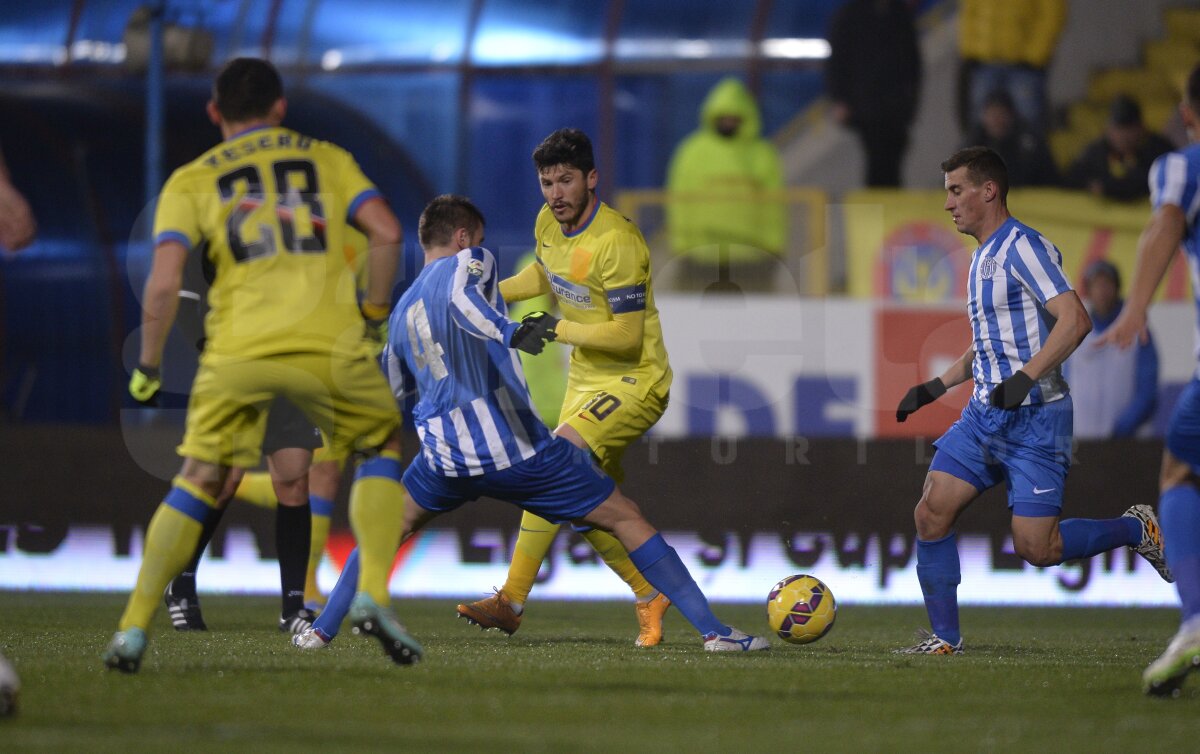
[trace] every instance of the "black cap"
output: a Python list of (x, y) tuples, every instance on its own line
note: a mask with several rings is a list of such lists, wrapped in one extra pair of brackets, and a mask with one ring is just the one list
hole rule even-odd
[(1133, 126), (1142, 124), (1142, 114), (1140, 106), (1136, 100), (1126, 95), (1118, 95), (1111, 103), (1109, 117), (1110, 123), (1117, 126)]

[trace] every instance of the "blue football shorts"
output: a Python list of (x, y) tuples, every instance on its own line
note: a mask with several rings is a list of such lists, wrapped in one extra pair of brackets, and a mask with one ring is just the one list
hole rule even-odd
[(992, 407), (972, 398), (957, 421), (934, 444), (937, 449), (929, 470), (944, 472), (970, 483), (981, 492), (1004, 481), (1007, 489), (1008, 504), (1014, 515), (1034, 517), (1057, 516), (1061, 513), (1064, 485), (1071, 462), (1071, 447), (1073, 435), (1073, 410), (1071, 398), (1067, 397), (1050, 403), (1021, 407), (1012, 411)]
[(486, 496), (512, 503), (553, 523), (563, 523), (582, 519), (611, 495), (617, 483), (597, 466), (590, 453), (575, 446), (563, 438), (555, 437), (545, 448), (526, 460), (505, 469), (468, 477), (445, 477), (433, 471), (423, 454), (418, 454), (409, 465), (403, 477), (403, 483), (410, 497), (424, 509), (438, 513), (452, 511), (465, 503)]
[(1180, 395), (1173, 409), (1166, 433), (1165, 444), (1170, 453), (1175, 457), (1191, 466), (1193, 473), (1200, 474), (1200, 380), (1193, 378)]

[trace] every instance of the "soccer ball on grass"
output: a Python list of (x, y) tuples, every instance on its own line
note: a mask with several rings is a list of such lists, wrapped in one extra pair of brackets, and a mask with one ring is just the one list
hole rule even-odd
[(786, 642), (797, 644), (811, 643), (823, 637), (832, 627), (836, 618), (836, 602), (829, 588), (817, 578), (806, 574), (788, 576), (776, 584), (769, 593), (767, 604), (768, 621), (772, 630)]

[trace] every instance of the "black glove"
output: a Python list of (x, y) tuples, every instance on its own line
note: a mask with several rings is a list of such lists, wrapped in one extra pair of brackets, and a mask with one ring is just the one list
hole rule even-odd
[(158, 396), (162, 384), (160, 370), (157, 368), (144, 366), (139, 364), (132, 372), (128, 388), (131, 396), (143, 406), (154, 407), (158, 406)]
[(901, 423), (906, 421), (909, 415), (915, 412), (924, 406), (936, 400), (946, 392), (946, 387), (940, 378), (936, 378), (910, 388), (900, 402), (896, 412), (896, 420)]
[(990, 394), (989, 401), (991, 406), (1008, 410), (1014, 410), (1020, 406), (1036, 382), (1022, 371), (1018, 370), (1013, 375), (996, 386)]
[(508, 346), (533, 355), (539, 355), (544, 348), (544, 343), (556, 340), (557, 336), (555, 328), (560, 320), (544, 311), (537, 311), (526, 315), (519, 326), (510, 338)]

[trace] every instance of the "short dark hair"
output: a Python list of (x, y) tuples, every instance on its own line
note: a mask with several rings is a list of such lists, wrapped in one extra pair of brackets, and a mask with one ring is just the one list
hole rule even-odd
[(1189, 75), (1186, 86), (1186, 99), (1189, 107), (1198, 114), (1200, 114), (1200, 64), (1197, 64), (1193, 69)]
[(428, 203), (421, 215), (418, 224), (418, 236), (420, 244), (425, 248), (436, 245), (448, 244), (455, 230), (465, 228), (472, 232), (483, 227), (485, 223), (484, 216), (476, 206), (465, 196), (450, 194), (446, 194), (436, 197)]
[(275, 102), (283, 97), (283, 86), (278, 72), (270, 62), (256, 58), (236, 58), (223, 65), (214, 82), (212, 97), (218, 111), (225, 121), (237, 123), (266, 116)]
[(1094, 278), (1098, 276), (1103, 276), (1107, 277), (1111, 280), (1118, 291), (1121, 289), (1121, 277), (1118, 268), (1110, 262), (1102, 259), (1091, 263), (1087, 268), (1084, 275), (1085, 282), (1090, 282)]
[(543, 140), (533, 152), (532, 156), (536, 169), (540, 172), (557, 164), (580, 169), (585, 176), (595, 169), (595, 164), (591, 140), (582, 130), (571, 128), (564, 128), (553, 132)]
[(1001, 156), (989, 147), (974, 146), (959, 150), (941, 164), (941, 169), (945, 174), (966, 166), (971, 182), (980, 186), (987, 181), (993, 181), (998, 185), (1001, 202), (1006, 202), (1009, 186), (1007, 168)]
[(1109, 116), (1109, 122), (1113, 125), (1120, 127), (1139, 126), (1143, 123), (1141, 106), (1135, 99), (1127, 95), (1121, 94), (1115, 97), (1110, 105)]

